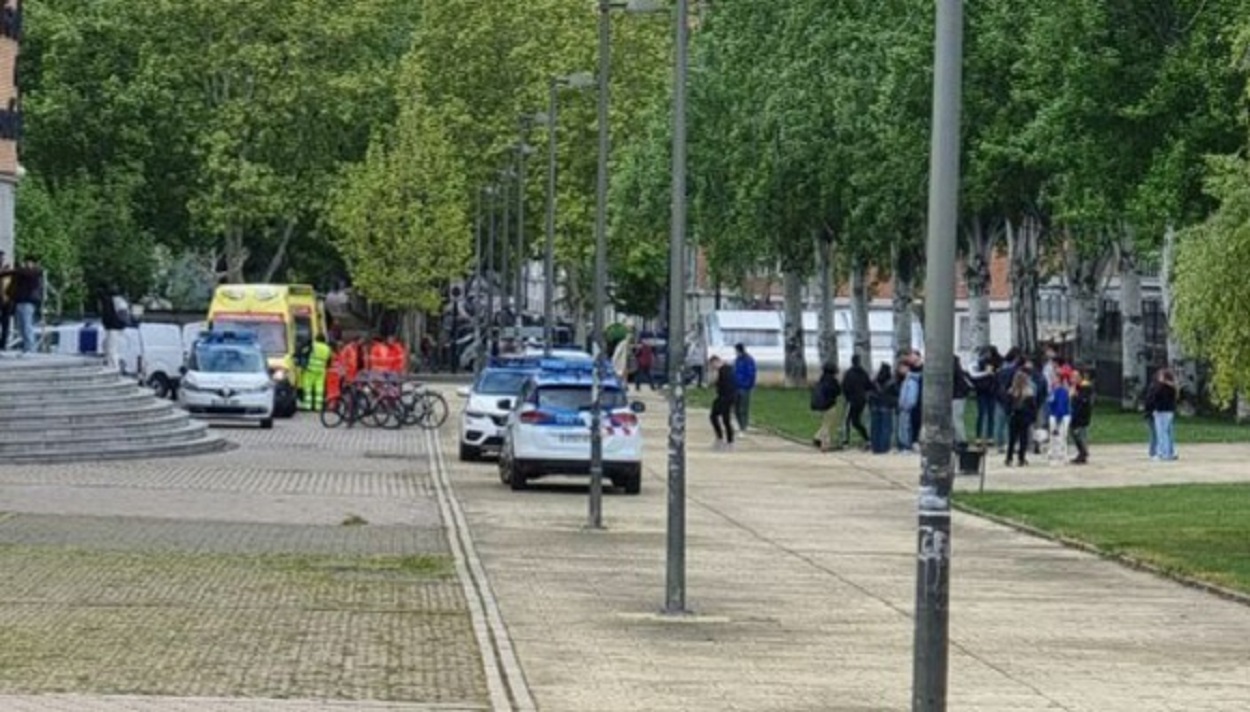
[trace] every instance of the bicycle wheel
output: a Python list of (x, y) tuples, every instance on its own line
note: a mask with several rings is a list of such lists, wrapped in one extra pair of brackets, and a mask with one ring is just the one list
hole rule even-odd
[(404, 408), (404, 416), (403, 426), (417, 426), (423, 417), (427, 407), (419, 392), (411, 391), (405, 391), (400, 398)]
[(397, 428), (403, 425), (405, 417), (404, 408), (395, 396), (381, 396), (373, 405), (368, 422), (377, 427), (384, 428)]
[(344, 422), (345, 418), (346, 402), (340, 397), (338, 398), (328, 399), (323, 403), (323, 407), (319, 415), (320, 422), (324, 428), (336, 428)]
[(440, 428), (447, 419), (449, 414), (448, 404), (441, 394), (432, 391), (428, 391), (421, 394), (420, 401), (422, 405), (417, 424), (424, 429), (431, 430)]

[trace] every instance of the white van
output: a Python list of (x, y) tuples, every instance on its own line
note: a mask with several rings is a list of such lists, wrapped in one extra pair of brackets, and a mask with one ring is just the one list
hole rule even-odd
[(176, 393), (185, 357), (182, 327), (174, 324), (142, 323), (137, 327), (123, 330), (119, 351), (119, 360), (123, 375), (134, 376), (153, 390), (159, 398), (172, 398)]

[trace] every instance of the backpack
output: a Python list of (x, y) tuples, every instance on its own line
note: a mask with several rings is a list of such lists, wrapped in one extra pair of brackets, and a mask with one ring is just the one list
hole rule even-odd
[(812, 411), (823, 412), (828, 410), (835, 405), (837, 395), (835, 382), (832, 389), (823, 377), (811, 390), (810, 401), (810, 407)]

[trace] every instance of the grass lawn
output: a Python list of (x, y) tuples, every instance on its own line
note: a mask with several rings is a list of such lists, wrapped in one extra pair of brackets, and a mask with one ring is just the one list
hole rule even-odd
[(1089, 489), (1023, 493), (957, 494), (958, 501), (983, 511), (1015, 520), (1040, 529), (1086, 542), (1110, 553), (1130, 556), (1167, 570), (1250, 594), (1250, 484), (1232, 485), (1189, 485), (1102, 489)]
[[(752, 393), (751, 419), (754, 423), (805, 441), (809, 440), (819, 426), (819, 416), (809, 410), (810, 395), (806, 389), (759, 388)], [(1148, 438), (1148, 430), (1141, 414), (1121, 412), (1116, 405), (1104, 401), (1096, 406), (1091, 428), (1091, 442), (1095, 444), (1145, 444)], [(1176, 425), (1177, 442), (1181, 446), (1188, 444), (1250, 442), (1250, 426), (1238, 425), (1230, 421), (1204, 417), (1179, 418)], [(692, 389), (688, 392), (691, 405), (709, 407), (714, 393), (707, 389)], [(973, 433), (975, 428), (976, 408), (975, 402), (969, 402), (966, 409), (968, 433)], [(868, 425), (867, 412), (864, 425)]]

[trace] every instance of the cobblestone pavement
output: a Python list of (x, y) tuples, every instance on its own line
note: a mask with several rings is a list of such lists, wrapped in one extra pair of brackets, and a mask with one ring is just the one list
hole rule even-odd
[(430, 476), (429, 451), (418, 431), (328, 430), (305, 418), (278, 422), (272, 431), (227, 428), (223, 433), (240, 446), (229, 452), (184, 459), (43, 466), (0, 466), (0, 688), (0, 710), (101, 712), (159, 710), (455, 710), (486, 709), (482, 662), (462, 586), (457, 579)]
[[(641, 497), (607, 495), (604, 505), (606, 532), (586, 531), (586, 487), (558, 477), (524, 493), (502, 487), (490, 465), (457, 466), (454, 483), (532, 693), (543, 711), (765, 711), (910, 709), (916, 533), (916, 458), (876, 458), (888, 471), (874, 470), (874, 462), (828, 456), (760, 434), (750, 433), (733, 453), (711, 452), (705, 412), (692, 412), (688, 459), (688, 572), (690, 617), (660, 617), (665, 585), (665, 404), (653, 399), (645, 425), (647, 475)], [(949, 708), (963, 711), (1244, 712), (1250, 699), (1250, 608), (958, 513), (954, 518)]]

